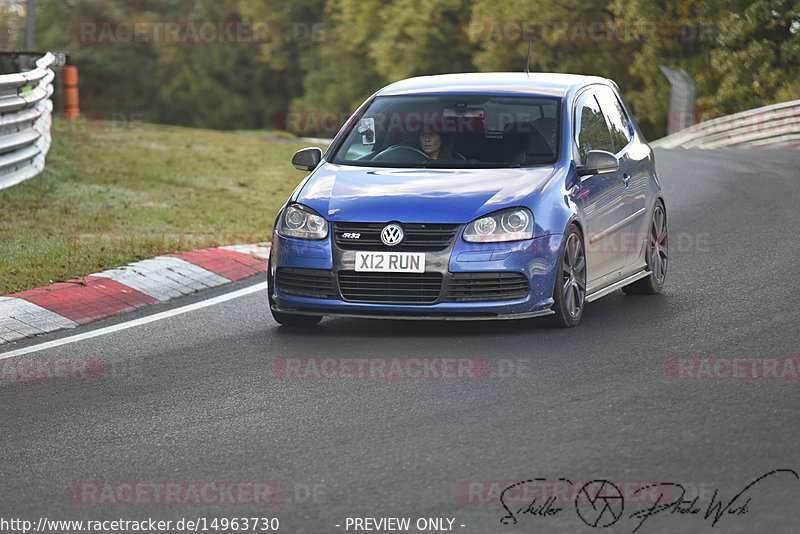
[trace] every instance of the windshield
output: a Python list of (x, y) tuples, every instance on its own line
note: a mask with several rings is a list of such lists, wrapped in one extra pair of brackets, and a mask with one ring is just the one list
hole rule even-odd
[(368, 166), (405, 167), (483, 168), (539, 166), (555, 163), (559, 153), (560, 99), (548, 97), (528, 97), (493, 95), (429, 95), (425, 96), (391, 96), (377, 97), (352, 124), (344, 139), (336, 149), (331, 161), (337, 164)]

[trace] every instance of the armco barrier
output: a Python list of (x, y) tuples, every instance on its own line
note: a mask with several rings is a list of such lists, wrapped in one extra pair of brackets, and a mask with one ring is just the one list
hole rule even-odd
[(50, 134), (53, 85), (54, 72), (49, 68), (55, 63), (55, 56), (49, 52), (36, 61), (36, 69), (24, 72), (0, 75), (0, 189), (7, 188), (37, 175), (43, 170), (51, 139)]
[(712, 119), (689, 127), (651, 143), (652, 147), (669, 148), (716, 148), (749, 146), (756, 147), (775, 145), (800, 143), (800, 99), (771, 105)]

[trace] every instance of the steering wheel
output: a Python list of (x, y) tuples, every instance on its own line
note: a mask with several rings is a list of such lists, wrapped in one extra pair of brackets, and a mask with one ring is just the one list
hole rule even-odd
[(399, 163), (420, 163), (430, 159), (427, 154), (420, 150), (406, 145), (393, 145), (380, 152), (372, 158), (372, 161), (396, 161)]

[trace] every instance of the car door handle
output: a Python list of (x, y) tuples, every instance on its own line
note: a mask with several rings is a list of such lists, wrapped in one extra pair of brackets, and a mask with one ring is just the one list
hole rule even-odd
[(627, 173), (623, 175), (623, 182), (626, 187), (628, 187), (631, 176)]

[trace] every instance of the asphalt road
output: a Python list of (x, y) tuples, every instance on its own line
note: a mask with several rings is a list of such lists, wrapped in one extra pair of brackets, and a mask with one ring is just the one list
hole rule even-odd
[[(713, 528), (705, 513), (714, 498), (726, 505), (751, 482), (777, 468), (800, 472), (800, 381), (793, 379), (679, 379), (668, 371), (671, 358), (800, 358), (797, 268), (800, 184), (798, 152), (777, 150), (661, 151), (656, 153), (669, 213), (672, 253), (666, 291), (658, 297), (630, 297), (618, 292), (589, 305), (578, 329), (552, 330), (537, 322), (435, 323), (326, 319), (317, 330), (303, 333), (279, 328), (270, 318), (262, 292), (141, 326), (33, 353), (37, 357), (102, 362), (102, 373), (84, 380), (0, 380), (0, 423), (3, 429), (0, 469), (0, 518), (99, 519), (278, 517), (283, 533), (346, 533), (346, 517), (454, 518), (453, 531), (466, 533), (593, 532), (583, 519), (609, 521), (621, 501), (610, 498), (591, 504), (565, 491), (538, 515), (516, 513), (530, 504), (532, 494), (506, 493), (517, 524), (503, 525), (499, 491), (516, 481), (543, 478), (541, 506), (554, 488), (577, 488), (592, 480), (610, 480), (626, 494), (623, 514), (603, 532), (633, 532), (658, 494), (662, 504), (675, 501), (676, 486), (658, 486), (648, 496), (629, 494), (637, 484), (680, 483), (701, 513), (677, 513), (674, 507), (646, 519), (637, 532), (776, 532), (800, 532), (800, 481), (789, 471), (770, 475), (745, 492)], [(475, 379), (296, 380), (275, 376), (282, 360), (326, 356), (346, 358), (467, 358), (489, 374)], [(271, 504), (197, 504), (192, 484), (220, 482), (271, 483)], [(261, 282), (252, 279), (80, 329), (84, 331), (116, 324)], [(176, 483), (181, 504), (141, 489), (145, 482)], [(76, 334), (73, 330), (28, 341), (6, 351)], [(141, 494), (132, 498), (119, 483), (138, 483)]]

